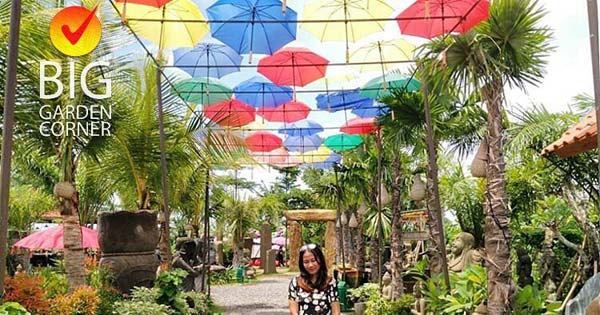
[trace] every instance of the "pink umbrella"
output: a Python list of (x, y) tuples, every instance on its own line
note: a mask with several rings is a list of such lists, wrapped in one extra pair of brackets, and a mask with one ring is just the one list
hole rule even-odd
[(345, 125), (340, 128), (340, 131), (344, 132), (348, 134), (368, 134), (380, 128), (379, 126), (375, 125), (375, 118), (355, 118), (348, 121)]
[[(64, 234), (63, 227), (63, 223), (58, 226), (33, 233), (15, 243), (13, 247), (17, 247), (33, 249), (64, 249), (63, 234)], [(96, 231), (82, 226), (81, 225), (82, 243), (83, 248), (99, 248), (98, 235)]]
[(282, 146), (282, 139), (276, 135), (269, 132), (259, 131), (245, 138), (245, 142), (249, 150), (253, 152), (267, 152), (272, 151)]
[(274, 245), (285, 246), (286, 242), (286, 238), (282, 236), (277, 236), (279, 237), (274, 237), (272, 240), (272, 244)]

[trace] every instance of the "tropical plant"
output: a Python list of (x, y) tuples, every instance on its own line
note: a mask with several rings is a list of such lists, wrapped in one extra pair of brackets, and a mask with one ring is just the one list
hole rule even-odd
[(488, 311), (491, 315), (508, 314), (511, 300), (506, 298), (513, 289), (510, 259), (510, 233), (504, 173), (505, 166), (502, 141), (504, 126), (502, 110), (504, 84), (524, 89), (526, 84), (537, 84), (544, 75), (545, 58), (552, 49), (549, 44), (550, 30), (540, 24), (545, 12), (535, 0), (499, 0), (491, 3), (489, 19), (465, 34), (452, 36), (435, 41), (429, 46), (434, 54), (442, 53), (445, 64), (434, 64), (427, 72), (434, 73), (444, 67), (450, 75), (450, 80), (471, 89), (478, 91), (487, 107), (488, 121), (486, 138), (489, 146), (488, 151), (487, 179), (485, 211), (486, 215), (485, 240), (487, 260), (494, 261), (493, 266), (488, 267), (489, 294)]
[(512, 314), (517, 315), (556, 315), (561, 314), (559, 310), (562, 303), (558, 302), (551, 303), (547, 302), (547, 297), (543, 291), (539, 291), (536, 287), (529, 285), (522, 288), (520, 288), (516, 295), (512, 309)]
[(23, 306), (16, 302), (7, 302), (1, 305), (0, 306), (0, 315), (31, 315)]

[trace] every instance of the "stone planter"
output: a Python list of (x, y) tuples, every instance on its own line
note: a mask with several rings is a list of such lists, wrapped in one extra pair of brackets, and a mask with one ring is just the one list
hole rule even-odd
[(366, 303), (364, 302), (358, 302), (354, 304), (354, 315), (364, 315), (366, 311)]
[(103, 213), (99, 215), (99, 243), (102, 256), (99, 263), (101, 267), (108, 268), (115, 276), (115, 287), (123, 293), (129, 292), (135, 286), (152, 287), (156, 276), (156, 272), (160, 262), (155, 252), (159, 237), (156, 214), (148, 211), (130, 212), (124, 211), (113, 213)]

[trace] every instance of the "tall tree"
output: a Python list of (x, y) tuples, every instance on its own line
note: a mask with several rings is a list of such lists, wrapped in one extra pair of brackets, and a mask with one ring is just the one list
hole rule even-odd
[[(491, 3), (489, 19), (467, 33), (448, 37), (437, 52), (443, 54), (446, 70), (450, 72), (452, 81), (479, 91), (488, 111), (487, 130), (488, 156), (485, 213), (485, 242), (488, 282), (488, 312), (493, 315), (509, 313), (511, 299), (514, 288), (511, 272), (509, 219), (504, 172), (505, 166), (503, 151), (504, 118), (502, 114), (502, 106), (504, 99), (504, 86), (508, 85), (524, 89), (526, 84), (537, 84), (544, 74), (545, 58), (552, 49), (549, 45), (550, 30), (540, 24), (545, 12), (535, 0), (498, 0)], [(440, 71), (441, 67), (430, 71)]]

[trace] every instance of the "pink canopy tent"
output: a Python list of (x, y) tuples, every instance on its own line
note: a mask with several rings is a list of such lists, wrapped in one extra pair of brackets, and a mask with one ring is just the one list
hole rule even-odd
[[(17, 242), (12, 246), (17, 247), (33, 249), (64, 249), (63, 236), (64, 233), (63, 228), (63, 224), (58, 225), (58, 226), (33, 233)], [(81, 225), (82, 243), (83, 248), (99, 248), (98, 235), (96, 231), (82, 226)]]

